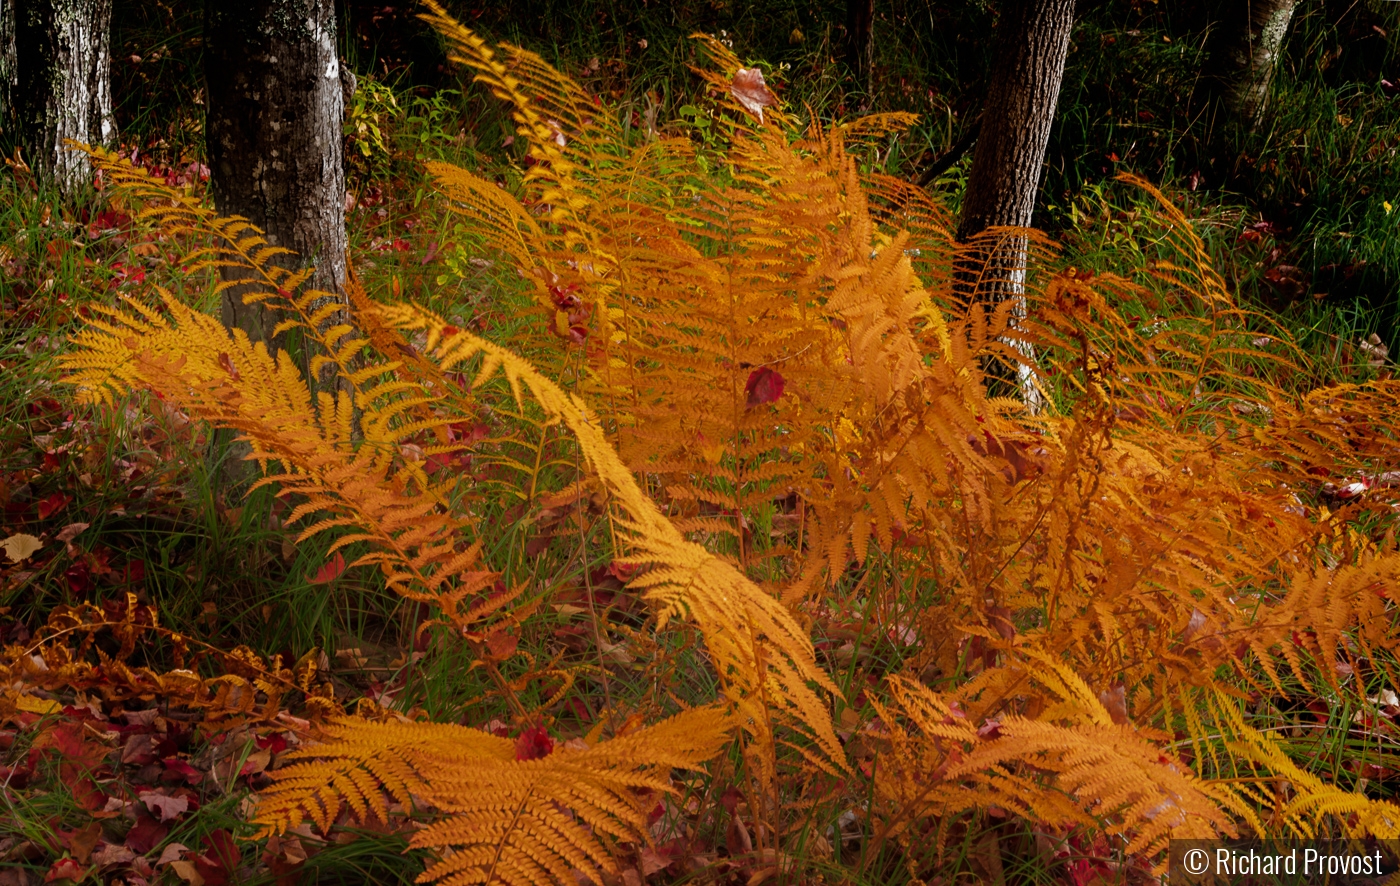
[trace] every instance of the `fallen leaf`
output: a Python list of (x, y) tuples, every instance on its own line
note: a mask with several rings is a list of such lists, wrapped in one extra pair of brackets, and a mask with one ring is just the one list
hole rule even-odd
[(149, 852), (165, 838), (169, 831), (168, 826), (158, 821), (150, 815), (138, 812), (137, 822), (128, 832), (125, 838), (125, 845), (138, 855), (144, 855)]
[(518, 645), (518, 638), (513, 634), (501, 629), (494, 629), (486, 637), (485, 642), (487, 658), (493, 661), (502, 661), (514, 655)]
[(241, 860), (241, 852), (229, 831), (222, 829), (215, 829), (206, 838), (210, 848), (206, 855), (221, 865), (227, 872), (232, 873), (237, 867)]
[(103, 843), (91, 856), (91, 862), (101, 868), (129, 863), (136, 857), (135, 853), (125, 846), (107, 843)]
[(1125, 686), (1121, 683), (1099, 693), (1099, 699), (1109, 713), (1113, 723), (1117, 725), (1123, 725), (1130, 722), (1126, 706)]
[(336, 552), (332, 558), (324, 563), (317, 571), (311, 580), (312, 584), (323, 584), (331, 581), (340, 576), (346, 569), (344, 558), (340, 552)]
[(62, 528), (55, 537), (55, 540), (62, 543), (66, 543), (70, 541), (89, 527), (89, 523), (78, 522), (69, 524)]
[(77, 882), (82, 880), (86, 877), (87, 871), (85, 867), (72, 858), (63, 858), (53, 864), (43, 879), (45, 883), (60, 882), (66, 881)]
[(554, 750), (554, 742), (543, 727), (537, 726), (526, 729), (516, 740), (516, 759), (521, 761), (539, 759), (549, 755)]
[(294, 886), (301, 881), (298, 872), (307, 859), (306, 851), (297, 837), (289, 834), (269, 838), (262, 859), (276, 878), (278, 886)]
[(763, 108), (775, 106), (778, 98), (766, 86), (762, 72), (756, 68), (751, 69), (740, 68), (734, 75), (731, 85), (731, 93), (744, 108), (757, 115), (759, 122), (763, 122)]
[(36, 537), (26, 534), (17, 534), (0, 541), (0, 549), (3, 549), (10, 560), (17, 563), (22, 562), (27, 559), (43, 547), (43, 543)]
[(726, 836), (726, 846), (730, 859), (752, 852), (753, 848), (751, 835), (741, 818), (736, 816), (731, 818)]
[(187, 882), (192, 886), (204, 886), (205, 880), (196, 869), (194, 864), (188, 861), (180, 860), (170, 863), (169, 867), (183, 880)]
[(638, 858), (643, 875), (648, 877), (670, 866), (673, 860), (670, 856), (645, 845), (638, 853)]
[(57, 713), (62, 710), (62, 705), (54, 701), (27, 695), (20, 695), (15, 701), (15, 706), (17, 710), (36, 714), (45, 715)]
[(160, 777), (161, 782), (172, 783), (183, 781), (190, 785), (196, 785), (202, 780), (204, 773), (182, 760), (173, 757), (164, 759), (162, 763), (164, 769)]
[(99, 839), (102, 832), (101, 824), (96, 821), (92, 821), (84, 828), (74, 831), (68, 841), (68, 847), (74, 858), (81, 863), (87, 864)]
[(72, 501), (71, 497), (61, 493), (54, 493), (38, 502), (38, 514), (40, 519), (47, 519), (54, 514), (62, 510), (68, 503)]
[(151, 811), (157, 813), (161, 822), (172, 821), (189, 809), (189, 802), (187, 798), (170, 796), (156, 792), (143, 792), (137, 796)]
[(254, 775), (263, 772), (271, 762), (271, 752), (267, 750), (260, 750), (249, 753), (239, 771), (240, 776)]

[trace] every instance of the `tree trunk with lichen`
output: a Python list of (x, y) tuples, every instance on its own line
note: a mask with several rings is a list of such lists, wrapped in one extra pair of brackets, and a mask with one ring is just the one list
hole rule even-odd
[[(238, 3), (207, 0), (205, 26), (206, 134), (211, 186), (219, 214), (242, 216), (263, 230), (271, 244), (292, 250), (297, 255), (284, 260), (298, 265), (308, 261), (316, 267), (307, 287), (342, 297), (346, 275), (345, 190), (342, 150), (343, 99), (333, 0), (250, 0)], [(232, 287), (224, 291), (221, 316), (227, 326), (244, 330), (252, 340), (266, 342), (272, 351), (286, 344), (269, 340), (277, 320), (259, 306), (242, 303), (243, 287)]]
[[(959, 242), (967, 243), (991, 228), (1003, 226), (1030, 227), (1050, 132), (1058, 100), (1073, 22), (1075, 0), (1008, 0), (1003, 4), (994, 53), (997, 63), (992, 73), (956, 235)], [(1012, 322), (1026, 314), (1024, 291), (1028, 245), (1024, 237), (1010, 236), (986, 247), (974, 268), (963, 268), (960, 275), (971, 296), (990, 304), (1017, 299)], [(994, 386), (1009, 384), (1019, 375), (1019, 387), (1028, 405), (1035, 409), (1039, 401), (1033, 372), (1034, 352), (1029, 344), (1011, 337), (1008, 342), (1021, 354), (1022, 364), (1017, 371), (991, 360), (987, 368)]]
[[(91, 169), (86, 156), (65, 147), (66, 140), (109, 146), (115, 143), (116, 129), (112, 108), (109, 47), (112, 0), (0, 0), (6, 7), (5, 26), (0, 26), (0, 59), (0, 97), (0, 105), (12, 121), (26, 161), (41, 179), (54, 181), (65, 194), (90, 182)], [(10, 86), (8, 101), (2, 96)]]
[(7, 142), (12, 139), (14, 125), (11, 117), (16, 86), (17, 70), (15, 36), (15, 7), (14, 0), (0, 0), (0, 138)]
[(1296, 0), (1236, 0), (1218, 7), (1219, 20), (1216, 26), (1209, 55), (1208, 82), (1215, 91), (1223, 107), (1244, 130), (1251, 131), (1259, 126), (1267, 109), (1270, 87), (1294, 12)]

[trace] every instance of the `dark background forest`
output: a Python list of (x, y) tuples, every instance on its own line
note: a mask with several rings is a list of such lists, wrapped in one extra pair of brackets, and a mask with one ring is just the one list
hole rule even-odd
[[(1071, 45), (1036, 202), (1035, 224), (1058, 236), (1077, 229), (1085, 212), (1101, 213), (1106, 184), (1116, 172), (1131, 171), (1185, 194), (1191, 212), (1217, 220), (1235, 284), (1256, 300), (1293, 317), (1300, 326), (1348, 341), (1377, 332), (1388, 345), (1396, 332), (1400, 253), (1387, 204), (1400, 194), (1395, 152), (1399, 142), (1396, 12), (1391, 3), (1330, 0), (1298, 4), (1277, 66), (1266, 121), (1250, 132), (1213, 113), (1203, 80), (1224, 7), (1216, 2), (1105, 0), (1077, 4)], [(833, 119), (867, 110), (907, 110), (921, 115), (921, 123), (880, 160), (891, 172), (915, 177), (956, 146), (977, 118), (993, 69), (997, 4), (990, 2), (875, 3), (874, 62), (867, 88), (857, 84), (846, 61), (848, 9), (843, 3), (583, 2), (481, 3), (452, 8), (485, 36), (526, 45), (604, 94), (662, 122), (676, 118), (701, 87), (685, 66), (694, 60), (687, 38), (694, 32), (725, 34), (739, 56), (771, 64), (782, 100)], [(198, 103), (202, 11), (192, 4), (117, 3), (113, 21), (113, 84), (119, 128), (133, 142), (164, 143), (166, 151), (198, 150), (202, 125)], [(342, 53), (355, 70), (420, 98), (455, 90), (445, 108), (463, 143), (487, 158), (499, 155), (508, 128), (500, 110), (449, 66), (439, 40), (417, 17), (411, 4), (351, 3), (339, 5)], [(940, 190), (956, 199), (959, 180), (955, 167)]]

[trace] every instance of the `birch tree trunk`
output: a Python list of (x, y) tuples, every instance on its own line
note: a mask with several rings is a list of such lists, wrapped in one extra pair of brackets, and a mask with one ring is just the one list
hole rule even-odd
[[(308, 286), (342, 299), (346, 275), (345, 190), (342, 150), (343, 93), (336, 44), (334, 0), (207, 0), (205, 29), (206, 135), (212, 189), (219, 214), (243, 216), (264, 231), (270, 243), (296, 252), (295, 262), (313, 262), (316, 268)], [(221, 316), (227, 327), (243, 329), (252, 340), (266, 342), (272, 352), (282, 343), (270, 340), (277, 319), (259, 306), (242, 303), (243, 287), (232, 287), (224, 291)]]
[[(41, 178), (54, 180), (65, 193), (90, 182), (90, 167), (85, 156), (65, 148), (65, 139), (110, 146), (116, 142), (116, 128), (112, 110), (109, 49), (112, 0), (18, 0), (14, 8), (13, 116), (27, 162)], [(0, 0), (14, 4), (17, 0)]]
[[(1005, 0), (995, 46), (996, 65), (993, 69), (956, 237), (965, 244), (994, 226), (1030, 227), (1048, 141), (1058, 99), (1073, 22), (1074, 0)], [(972, 295), (990, 304), (1012, 298), (1020, 300), (1012, 319), (1025, 317), (1024, 289), (1028, 244), (1024, 237), (1010, 236), (987, 248), (978, 267), (965, 273)], [(1034, 352), (1030, 344), (1013, 338), (1009, 341), (1021, 354), (1024, 363), (1017, 370), (1024, 399), (1031, 408), (1038, 408), (1039, 396), (1033, 373)]]

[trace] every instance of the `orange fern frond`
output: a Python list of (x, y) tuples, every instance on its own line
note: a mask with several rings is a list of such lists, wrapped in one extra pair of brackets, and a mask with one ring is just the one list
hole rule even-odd
[(419, 879), (445, 884), (576, 884), (575, 871), (596, 884), (617, 870), (612, 848), (617, 841), (644, 843), (648, 810), (638, 802), (639, 792), (675, 793), (668, 774), (672, 768), (696, 769), (719, 752), (731, 728), (722, 710), (698, 708), (584, 749), (560, 748), (542, 759), (517, 761), (513, 742), (462, 726), (407, 722), (376, 723), (344, 718), (325, 727), (325, 740), (287, 755), (298, 762), (274, 773), (274, 785), (262, 794), (256, 821), (269, 833), (278, 833), (308, 817), (327, 830), (343, 800), (360, 820), (388, 818), (387, 796), (408, 808), (416, 795), (447, 816), (414, 834), (409, 845), (437, 849), (442, 855)]

